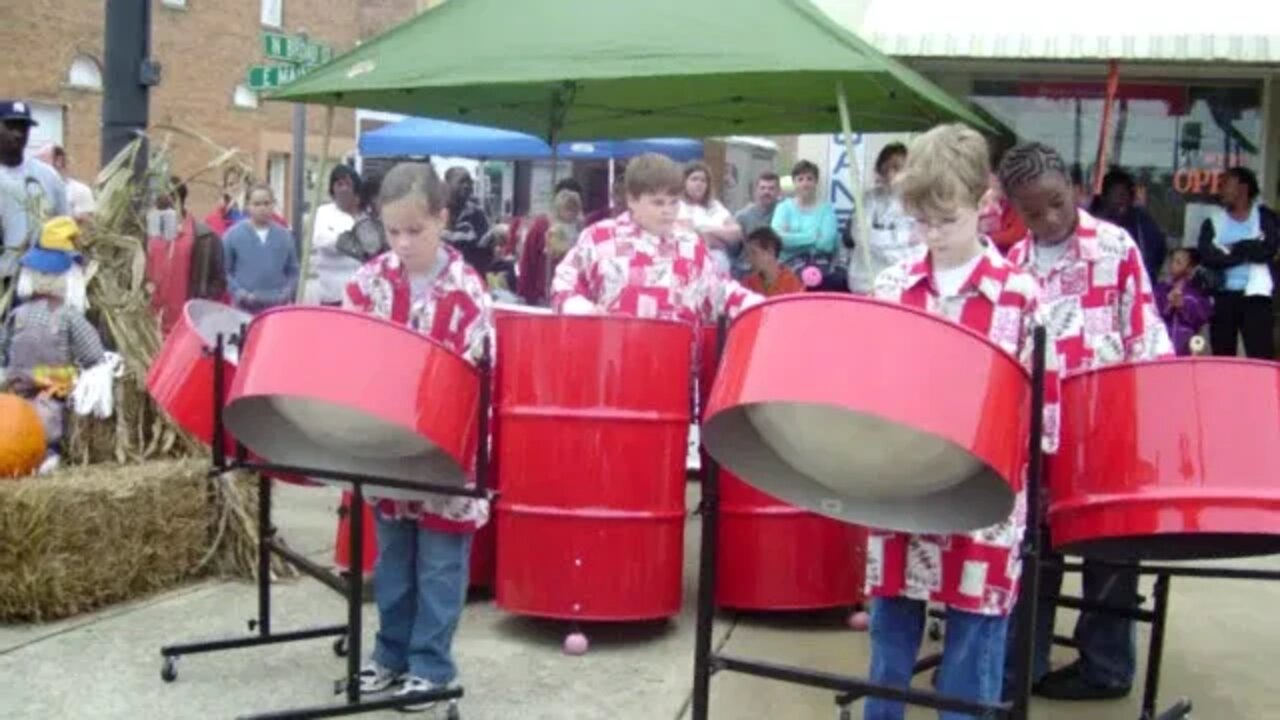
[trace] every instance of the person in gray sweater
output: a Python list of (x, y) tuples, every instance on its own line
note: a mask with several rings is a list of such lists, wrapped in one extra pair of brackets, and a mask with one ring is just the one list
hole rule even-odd
[(254, 313), (293, 302), (298, 283), (299, 263), (296, 245), (290, 231), (272, 221), (275, 200), (271, 187), (257, 184), (249, 192), (249, 217), (228, 230), (222, 241), (229, 290), (233, 305), (248, 312)]

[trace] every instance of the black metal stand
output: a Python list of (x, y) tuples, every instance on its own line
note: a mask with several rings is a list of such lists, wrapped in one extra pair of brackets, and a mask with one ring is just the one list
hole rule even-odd
[[(236, 442), (236, 457), (228, 463), (222, 403), (226, 381), (222, 361), (228, 341), (242, 346), (246, 331), (243, 327), (240, 334), (227, 339), (220, 333), (211, 352), (215, 358), (213, 377), (213, 429), (211, 477), (235, 470), (258, 472), (258, 563), (257, 574), (258, 616), (247, 623), (252, 636), (166, 646), (161, 648), (163, 681), (172, 682), (177, 679), (176, 663), (180, 656), (338, 636), (332, 647), (336, 655), (346, 657), (345, 677), (335, 682), (335, 694), (345, 694), (345, 703), (306, 707), (246, 716), (254, 720), (298, 720), (352, 715), (436, 701), (448, 703), (448, 720), (460, 719), (457, 702), (464, 694), (462, 687), (429, 691), (375, 700), (362, 700), (359, 679), (362, 645), (363, 576), (357, 569), (362, 562), (364, 549), (365, 486), (386, 487), (486, 499), (494, 495), (487, 489), (489, 454), (487, 445), (490, 396), (488, 346), (479, 365), (481, 373), (475, 488), (464, 488), (421, 483), (313, 468), (279, 465), (249, 461), (243, 444)], [(343, 578), (281, 544), (271, 521), (271, 473), (324, 478), (351, 483), (351, 494), (348, 551), (352, 569)], [(345, 597), (347, 604), (347, 624), (316, 627), (274, 634), (271, 625), (270, 566), (272, 554)]]
[[(1151, 564), (1142, 564), (1136, 569), (1140, 575), (1154, 575), (1155, 579), (1150, 610), (1139, 607), (1119, 607), (1092, 602), (1076, 597), (1060, 597), (1054, 606), (1125, 618), (1151, 624), (1151, 631), (1148, 643), (1148, 657), (1139, 720), (1178, 720), (1188, 717), (1193, 708), (1190, 699), (1180, 697), (1173, 705), (1161, 712), (1157, 708), (1172, 577), (1189, 577), (1233, 580), (1280, 581), (1280, 571)], [(1067, 561), (1062, 568), (1067, 572), (1082, 572), (1084, 563)], [(1075, 647), (1077, 643), (1071, 638), (1055, 635), (1054, 644)], [(1090, 560), (1105, 565), (1104, 561)], [(1139, 606), (1144, 601), (1139, 597)]]
[[(1028, 711), (1033, 640), (1031, 630), (1035, 623), (1035, 603), (1020, 603), (1013, 619), (1024, 632), (1020, 632), (1016, 653), (1022, 659), (1012, 702), (982, 703), (909, 688), (885, 685), (858, 678), (730, 656), (712, 651), (715, 587), (717, 574), (719, 497), (717, 464), (713, 460), (703, 466), (701, 505), (702, 525), (694, 673), (693, 720), (709, 720), (710, 683), (713, 673), (729, 671), (834, 691), (842, 713), (847, 717), (849, 704), (862, 697), (871, 696), (939, 710), (968, 713), (980, 716), (1025, 720)], [(1040, 496), (1046, 335), (1042, 326), (1034, 333), (1034, 362), (1032, 376), (1031, 427), (1028, 439), (1030, 463), (1027, 486), (1027, 531), (1020, 551), (1023, 562), (1023, 592), (1037, 592), (1040, 563), (1040, 503), (1034, 500)], [(916, 663), (917, 673), (936, 666), (940, 658), (932, 657)], [(718, 357), (725, 341), (726, 326), (722, 320), (720, 327)]]

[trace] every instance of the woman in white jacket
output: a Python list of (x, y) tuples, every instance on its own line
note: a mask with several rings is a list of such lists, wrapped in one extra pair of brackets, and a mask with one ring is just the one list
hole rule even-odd
[(859, 224), (855, 220), (850, 232), (855, 239), (855, 247), (851, 252), (849, 277), (849, 290), (856, 294), (870, 294), (876, 278), (882, 270), (902, 262), (923, 251), (923, 246), (912, 237), (913, 221), (905, 212), (893, 187), (893, 181), (906, 162), (907, 148), (903, 143), (891, 143), (882, 149), (876, 160), (876, 186), (866, 193), (863, 207), (868, 217), (867, 253), (856, 245), (864, 241), (859, 236)]
[(361, 177), (349, 166), (340, 163), (330, 172), (329, 187), (331, 201), (317, 208), (313, 230), (311, 268), (306, 283), (305, 303), (337, 306), (342, 303), (346, 283), (361, 265), (360, 261), (340, 251), (336, 243), (343, 233), (351, 230), (361, 215)]

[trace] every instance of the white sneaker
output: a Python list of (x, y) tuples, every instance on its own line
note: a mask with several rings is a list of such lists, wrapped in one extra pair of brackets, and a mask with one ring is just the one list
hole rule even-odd
[(60, 455), (56, 453), (49, 453), (40, 466), (37, 471), (37, 475), (46, 475), (51, 473), (60, 467)]
[(397, 673), (375, 661), (371, 660), (363, 666), (358, 675), (360, 686), (360, 693), (365, 694), (373, 694), (382, 692), (402, 681), (405, 677), (405, 673)]
[[(423, 678), (415, 676), (407, 676), (402, 686), (392, 697), (398, 697), (442, 689), (451, 689), (457, 687), (456, 681), (443, 686), (435, 685)], [(411, 704), (400, 706), (396, 709), (406, 713), (423, 712), (431, 709), (441, 702), (448, 702), (433, 699)]]

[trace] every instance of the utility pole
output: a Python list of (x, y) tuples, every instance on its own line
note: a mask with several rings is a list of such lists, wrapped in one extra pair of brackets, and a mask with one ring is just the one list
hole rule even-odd
[[(292, 115), (291, 196), (290, 204), (291, 212), (290, 220), (296, 242), (301, 243), (305, 225), (304, 210), (305, 192), (306, 143), (307, 107), (302, 103), (294, 103), (292, 111)], [(300, 34), (305, 44), (307, 34), (304, 28)]]
[[(102, 105), (101, 164), (106, 165), (141, 132), (145, 132), (149, 122), (149, 90), (160, 83), (161, 68), (151, 58), (152, 3), (148, 0), (107, 0), (105, 4), (104, 81)], [(148, 166), (145, 141), (135, 170), (140, 177)]]

